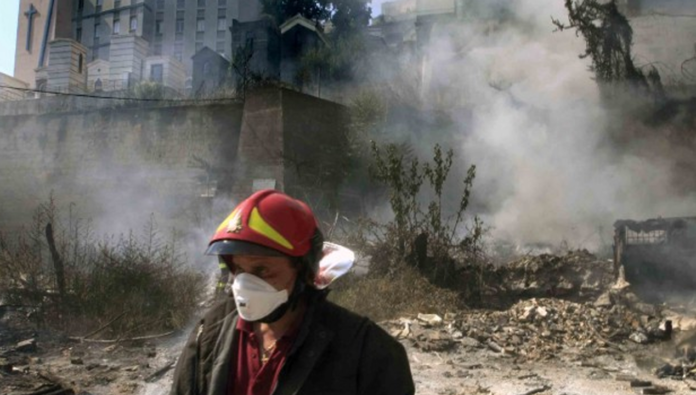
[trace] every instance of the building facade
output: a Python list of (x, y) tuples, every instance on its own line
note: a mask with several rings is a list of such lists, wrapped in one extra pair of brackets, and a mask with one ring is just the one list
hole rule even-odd
[(192, 56), (206, 46), (214, 50), (229, 59), (231, 55), (231, 35), (229, 29), (232, 20), (248, 21), (260, 19), (261, 6), (258, 0), (73, 0), (73, 37), (88, 48), (88, 58), (90, 62), (98, 59), (109, 60), (111, 56), (112, 41), (115, 36), (132, 35), (142, 38), (148, 43), (148, 56), (169, 56), (182, 63), (188, 75), (192, 73)]
[(48, 65), (49, 57), (49, 43), (53, 40), (72, 37), (72, 25), (71, 21), (72, 11), (71, 0), (20, 0), (18, 20), (17, 38), (14, 77), (24, 82), (31, 88), (36, 88), (37, 74), (37, 69), (41, 69)]

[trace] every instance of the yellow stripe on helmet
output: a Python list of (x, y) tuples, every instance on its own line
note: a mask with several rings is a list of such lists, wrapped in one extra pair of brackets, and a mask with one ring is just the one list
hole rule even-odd
[(278, 244), (290, 250), (294, 249), (293, 245), (279, 233), (269, 224), (262, 218), (257, 208), (254, 208), (251, 213), (248, 223), (249, 228), (263, 235)]

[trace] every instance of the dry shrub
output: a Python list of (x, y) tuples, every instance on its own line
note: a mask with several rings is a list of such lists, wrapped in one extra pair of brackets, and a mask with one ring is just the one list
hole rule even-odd
[(457, 311), (466, 308), (458, 292), (442, 288), (432, 284), (419, 272), (411, 266), (403, 265), (393, 277), (350, 274), (338, 280), (332, 287), (332, 292), (328, 295), (330, 300), (352, 311), (377, 321), (397, 318), (402, 316), (420, 313), (434, 313), (442, 315), (447, 312)]
[[(30, 307), (36, 310), (37, 324), (66, 331), (70, 334), (83, 335), (110, 323), (99, 335), (106, 336), (128, 337), (181, 328), (198, 304), (205, 286), (204, 277), (201, 273), (185, 265), (185, 256), (177, 250), (177, 237), (165, 241), (158, 235), (155, 223), (152, 219), (141, 235), (130, 234), (117, 237), (98, 239), (92, 234), (90, 222), (76, 219), (71, 210), (64, 222), (52, 199), (36, 210), (31, 226), (9, 237), (0, 233), (0, 298), (14, 305)], [(52, 242), (55, 248), (52, 254), (46, 230), (49, 225), (53, 230)]]

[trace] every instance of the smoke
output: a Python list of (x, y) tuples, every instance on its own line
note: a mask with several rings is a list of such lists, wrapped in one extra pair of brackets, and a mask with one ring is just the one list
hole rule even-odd
[[(609, 142), (608, 129), (624, 122), (603, 107), (597, 86), (588, 70), (589, 60), (579, 58), (586, 42), (572, 31), (555, 32), (550, 17), (565, 19), (566, 13), (562, 0), (525, 0), (512, 2), (492, 1), (469, 2), (464, 22), (434, 24), (425, 53), (423, 97), (429, 106), (446, 108), (455, 123), (450, 135), (433, 135), (421, 143), (426, 146), (439, 142), (454, 141), (462, 170), (472, 163), (479, 167), (474, 187), (475, 208), (490, 227), (494, 238), (524, 245), (535, 244), (558, 245), (565, 242), (570, 247), (595, 249), (612, 243), (612, 224), (617, 219), (693, 215), (696, 205), (693, 195), (679, 194), (673, 185), (678, 178), (669, 148), (650, 156), (636, 154), (632, 142), (620, 146)], [(635, 146), (658, 146), (659, 140), (636, 141)]]
[[(231, 211), (236, 204), (231, 199), (222, 197), (206, 198), (195, 195), (204, 193), (205, 184), (199, 180), (206, 178), (202, 169), (172, 169), (165, 165), (155, 165), (130, 167), (111, 163), (81, 169), (75, 182), (74, 188), (90, 196), (89, 200), (81, 200), (80, 206), (76, 207), (78, 217), (82, 213), (89, 213), (93, 234), (99, 238), (105, 237), (113, 239), (118, 237), (132, 235), (143, 243), (152, 227), (160, 243), (174, 242), (179, 253), (185, 253), (188, 263), (204, 271), (217, 271), (217, 259), (204, 254), (211, 236), (218, 225)], [(96, 190), (94, 185), (101, 185)]]

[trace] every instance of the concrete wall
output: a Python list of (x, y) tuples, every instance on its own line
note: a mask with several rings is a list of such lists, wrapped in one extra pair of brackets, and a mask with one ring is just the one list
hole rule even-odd
[[(27, 92), (23, 91), (5, 88), (0, 88), (0, 102), (5, 101), (20, 100), (24, 100), (27, 96)], [(23, 88), (28, 88), (30, 85), (18, 79), (17, 79), (3, 73), (0, 73), (0, 85), (12, 87)]]
[(65, 206), (73, 201), (78, 212), (93, 218), (97, 231), (119, 233), (132, 228), (138, 231), (150, 213), (155, 213), (163, 231), (174, 225), (189, 225), (206, 214), (210, 198), (202, 197), (211, 179), (210, 168), (230, 168), (235, 159), (242, 111), (241, 103), (187, 106), (157, 108), (125, 107), (105, 108), (87, 111), (32, 114), (31, 104), (25, 104), (26, 114), (0, 117), (0, 179), (3, 183), (0, 193), (0, 229), (11, 230), (30, 223), (31, 214), (38, 204), (46, 201), (53, 190), (59, 205)]
[(634, 17), (630, 19), (634, 34), (634, 45), (633, 52), (637, 64), (641, 65), (652, 64), (659, 70), (664, 82), (669, 83), (682, 78), (681, 67), (683, 61), (696, 57), (696, 10), (692, 16), (667, 15), (643, 15)]
[(245, 197), (252, 192), (255, 182), (273, 180), (276, 188), (303, 197), (314, 190), (330, 188), (337, 166), (329, 167), (325, 163), (339, 163), (344, 152), (345, 107), (286, 89), (266, 88), (248, 93), (244, 103), (234, 102), (200, 105), (163, 106), (150, 103), (134, 106), (119, 100), (55, 97), (17, 102), (0, 103), (0, 181), (0, 230), (11, 230), (29, 223), (32, 211), (53, 192), (61, 205), (73, 202), (81, 213), (94, 219), (99, 231), (115, 233), (140, 228), (150, 213), (155, 213), (161, 225), (187, 228), (210, 215), (215, 190), (215, 201), (224, 203), (223, 215), (232, 210), (232, 200)]

